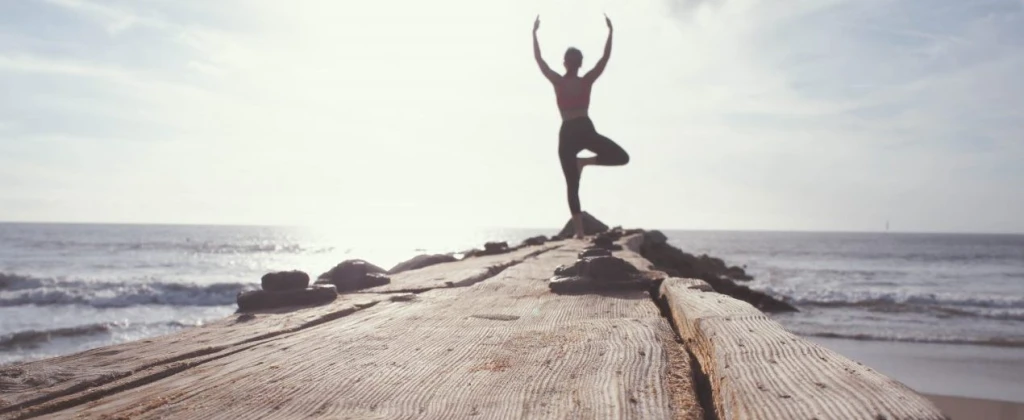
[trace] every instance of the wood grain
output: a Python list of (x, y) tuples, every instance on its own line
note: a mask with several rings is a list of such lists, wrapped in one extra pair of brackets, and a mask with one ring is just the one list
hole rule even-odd
[(330, 304), (292, 312), (282, 310), (248, 314), (236, 314), (204, 326), (184, 330), (174, 334), (98, 348), (73, 354), (6, 366), (0, 369), (0, 391), (6, 404), (0, 407), (0, 415), (16, 410), (21, 407), (50, 401), (133, 376), (138, 372), (149, 371), (191, 359), (203, 357), (221, 352), (236, 346), (263, 339), (348, 315), (382, 301), (397, 298), (390, 295), (360, 295), (350, 297), (342, 296)]
[(492, 255), (468, 258), (457, 262), (437, 264), (414, 270), (400, 272), (391, 276), (390, 284), (362, 290), (361, 293), (386, 293), (409, 292), (417, 293), (437, 288), (468, 286), (491, 277), (503, 270), (527, 259), (541, 254), (557, 247), (559, 245), (540, 245), (523, 247), (505, 254)]
[[(64, 356), (8, 366), (0, 368), (0, 394), (4, 403), (0, 408), (0, 415), (16, 411), (24, 407), (61, 400), (72, 400), (90, 394), (102, 394), (105, 389), (117, 387), (124, 383), (161, 375), (164, 371), (177, 369), (182, 365), (206, 359), (245, 344), (300, 330), (324, 322), (346, 316), (380, 302), (407, 299), (409, 295), (396, 288), (384, 294), (366, 293), (342, 295), (332, 304), (302, 309), (284, 308), (247, 314), (237, 314), (201, 327), (187, 329), (175, 334), (99, 348)], [(426, 283), (419, 285), (428, 289), (432, 287), (454, 287), (467, 282), (465, 273), (492, 273), (494, 265), (506, 267), (546, 248), (534, 248), (515, 253), (470, 259), (443, 265), (456, 274), (451, 277), (456, 284)], [(422, 278), (429, 268), (415, 270), (397, 276), (404, 280)]]
[(675, 326), (709, 379), (716, 413), (720, 419), (940, 419), (946, 418), (929, 400), (902, 384), (839, 354), (794, 335), (747, 303), (710, 291), (696, 280), (671, 278), (662, 283), (661, 294), (666, 300)]
[(666, 418), (698, 419), (703, 417), (690, 385), (689, 358), (671, 338), (675, 334), (646, 291), (631, 291), (614, 294), (561, 296), (548, 292), (546, 280), (557, 265), (571, 262), (584, 244), (567, 240), (560, 248), (528, 258), (491, 277), (460, 288), (442, 287), (395, 300), (384, 300), (349, 315), (205, 356), (169, 375), (144, 382), (113, 381), (105, 385), (113, 392), (66, 406), (44, 406), (9, 413), (8, 417), (81, 418), (199, 418), (207, 419), (272, 418)]

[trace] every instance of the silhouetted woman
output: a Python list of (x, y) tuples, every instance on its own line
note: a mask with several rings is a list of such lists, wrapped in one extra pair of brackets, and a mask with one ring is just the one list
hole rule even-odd
[[(605, 69), (611, 50), (613, 29), (610, 20), (606, 17), (608, 35), (603, 55), (591, 71), (580, 77), (578, 73), (582, 64), (582, 53), (576, 48), (568, 48), (564, 56), (565, 75), (560, 75), (553, 71), (542, 58), (537, 35), (540, 24), (538, 15), (533, 28), (534, 56), (543, 74), (554, 86), (558, 106), (563, 121), (560, 129), (558, 153), (566, 184), (569, 205), (576, 237), (581, 239), (584, 234), (579, 196), (579, 183), (583, 168), (588, 165), (619, 166), (627, 164), (629, 160), (628, 154), (618, 145), (608, 138), (598, 133), (588, 115), (588, 110), (592, 85)], [(594, 152), (595, 156), (587, 158), (581, 158), (576, 155), (584, 149)]]

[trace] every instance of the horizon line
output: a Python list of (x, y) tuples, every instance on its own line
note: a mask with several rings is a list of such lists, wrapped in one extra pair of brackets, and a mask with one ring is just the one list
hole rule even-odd
[[(114, 222), (92, 221), (28, 221), (0, 220), (0, 225), (20, 224), (25, 225), (65, 225), (152, 226), (205, 227), (302, 228), (316, 229), (318, 228), (331, 229), (381, 229), (386, 226), (364, 226), (360, 227), (324, 224), (263, 224), (241, 223), (206, 223), (184, 222)], [(870, 230), (825, 230), (803, 229), (754, 228), (738, 229), (679, 227), (668, 227), (650, 228), (630, 227), (622, 226), (627, 229), (637, 228), (647, 230), (706, 232), (784, 233), (824, 233), (847, 234), (926, 234), (969, 235), (1024, 235), (1024, 231), (1019, 232), (1015, 231), (1002, 232), (990, 231), (932, 231)], [(497, 229), (540, 230), (561, 230), (557, 227), (525, 227), (503, 226), (471, 226), (470, 229)], [(452, 229), (456, 226), (443, 226), (436, 229)], [(420, 228), (400, 227), (393, 228), (401, 230)]]

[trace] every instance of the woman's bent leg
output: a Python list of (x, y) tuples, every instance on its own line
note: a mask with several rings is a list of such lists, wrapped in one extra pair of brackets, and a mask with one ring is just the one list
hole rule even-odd
[(589, 141), (586, 148), (596, 154), (593, 164), (603, 166), (620, 166), (625, 165), (629, 162), (630, 158), (627, 152), (619, 145), (610, 139), (598, 133), (594, 132), (590, 137)]

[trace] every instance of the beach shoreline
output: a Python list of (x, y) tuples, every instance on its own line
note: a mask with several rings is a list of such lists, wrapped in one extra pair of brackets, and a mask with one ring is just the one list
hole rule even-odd
[(1024, 404), (1024, 353), (1021, 349), (987, 346), (852, 340), (814, 337), (803, 337), (809, 340), (859, 362), (901, 382), (923, 394)]
[(969, 419), (1000, 420), (1024, 420), (1024, 404), (1014, 402), (953, 396), (922, 394), (930, 400), (945, 414), (949, 416), (952, 420)]
[(905, 384), (926, 397), (952, 419), (1024, 420), (1024, 385), (1019, 378), (1024, 378), (1024, 353), (1020, 349), (988, 346), (874, 341), (813, 337), (803, 337), (859, 362)]

